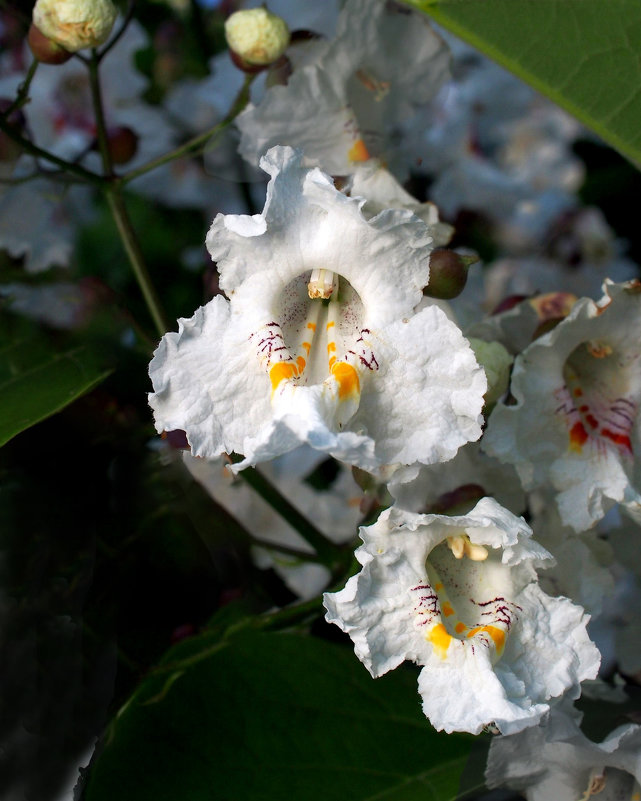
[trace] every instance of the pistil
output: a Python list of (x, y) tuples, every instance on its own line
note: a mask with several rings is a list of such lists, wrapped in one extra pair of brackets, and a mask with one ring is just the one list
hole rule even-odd
[(333, 271), (322, 268), (317, 268), (312, 271), (308, 285), (308, 294), (311, 299), (329, 299), (338, 288), (338, 280)]

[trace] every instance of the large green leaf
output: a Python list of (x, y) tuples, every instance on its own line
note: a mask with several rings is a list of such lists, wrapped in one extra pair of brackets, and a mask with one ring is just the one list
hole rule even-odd
[(405, 0), (409, 4), (422, 10), (443, 26), (492, 58), (564, 108), (596, 132), (606, 141), (637, 164), (641, 161), (641, 1), (630, 0)]
[(18, 330), (0, 331), (0, 445), (4, 444), (20, 432), (61, 410), (76, 399), (90, 390), (108, 376), (111, 370), (106, 367), (94, 349), (84, 344), (66, 345), (59, 351), (49, 338), (33, 329), (22, 326)]
[(472, 737), (436, 733), (421, 713), (414, 669), (399, 669), (374, 682), (351, 650), (309, 637), (288, 634), (244, 633), (209, 647), (206, 657), (189, 662), (189, 651), (203, 644), (183, 642), (164, 660), (159, 672), (149, 676), (109, 730), (104, 749), (90, 771), (86, 794), (87, 801), (237, 801), (282, 801), (287, 798), (303, 801), (445, 801), (455, 798)]

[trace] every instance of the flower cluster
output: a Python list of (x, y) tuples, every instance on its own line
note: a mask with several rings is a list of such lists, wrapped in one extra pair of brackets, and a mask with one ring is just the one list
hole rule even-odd
[[(583, 694), (617, 695), (618, 681), (641, 684), (639, 526), (641, 522), (641, 280), (603, 213), (579, 202), (581, 126), (503, 70), (428, 23), (427, 17), (394, 0), (277, 0), (257, 9), (257, 0), (229, 0), (206, 12), (194, 3), (169, 2), (174, 28), (121, 17), (111, 0), (37, 0), (29, 33), (0, 54), (0, 242), (10, 269), (0, 283), (0, 301), (27, 326), (53, 326), (62, 339), (91, 322), (104, 296), (102, 279), (66, 280), (68, 266), (87, 261), (72, 241), (90, 227), (101, 238), (103, 216), (111, 214), (160, 337), (149, 366), (154, 456), (175, 468), (195, 494), (203, 487), (241, 542), (248, 573), (276, 582), (279, 593), (261, 595), (257, 607), (284, 606), (293, 596), (304, 602), (290, 614), (320, 613), (351, 639), (356, 657), (374, 678), (413, 662), (424, 716), (439, 732), (494, 733), (485, 780), (490, 787), (510, 786), (532, 801), (586, 801), (591, 795), (640, 801), (641, 730), (636, 716), (594, 743), (573, 703)], [(185, 230), (207, 230), (204, 244), (174, 243), (178, 222), (156, 248), (194, 272), (206, 261), (204, 293), (171, 297), (178, 330), (169, 330), (134, 227), (152, 207), (160, 220), (184, 218)], [(218, 33), (210, 48), (203, 27), (199, 62), (173, 71), (185, 21), (203, 15)], [(149, 339), (129, 310), (119, 314), (115, 352)], [(84, 348), (64, 353), (69, 372), (83, 372)], [(121, 287), (120, 260), (101, 253)], [(22, 339), (6, 374), (22, 369)], [(0, 12), (0, 38), (10, 39), (4, 12)]]
[[(565, 148), (577, 129), (494, 69), (481, 62), (480, 79), (487, 92), (485, 118), (477, 121), (489, 151), (502, 147), (502, 163), (492, 165), (471, 147), (466, 164), (454, 157), (472, 126), (474, 71), (449, 88), (466, 113), (451, 119), (453, 98), (434, 97), (447, 74), (447, 47), (420, 19), (392, 3), (348, 0), (338, 20), (334, 39), (293, 37), (271, 81), (238, 118), (241, 155), (270, 174), (264, 210), (254, 215), (218, 214), (206, 237), (207, 248), (218, 269), (220, 294), (163, 338), (150, 365), (152, 407), (158, 431), (183, 429), (193, 455), (215, 465), (222, 453), (234, 454), (232, 472), (291, 454), (301, 445), (352, 467), (368, 493), (361, 508), (379, 513), (375, 523), (360, 528), (361, 544), (354, 553), (362, 568), (341, 590), (323, 595), (328, 618), (352, 638), (356, 655), (375, 678), (409, 660), (421, 666), (418, 682), (424, 713), (436, 729), (477, 733), (485, 729), (501, 733), (508, 744), (541, 727), (560, 701), (579, 697), (581, 681), (597, 677), (601, 656), (588, 634), (589, 611), (600, 623), (614, 587), (613, 551), (590, 531), (614, 504), (638, 518), (641, 486), (636, 459), (641, 378), (639, 371), (639, 290), (637, 282), (606, 283), (604, 297), (595, 302), (558, 289), (530, 298), (516, 298), (489, 316), (458, 298), (449, 306), (423, 292), (438, 264), (432, 252), (448, 242), (453, 232), (432, 203), (417, 200), (398, 183), (408, 172), (398, 147), (402, 130), (406, 155), (417, 150), (416, 127), (432, 117), (431, 134), (448, 154), (434, 189), (451, 216), (460, 206), (474, 209), (510, 185), (512, 201), (567, 212), (581, 170)], [(576, 213), (571, 236), (581, 237), (583, 285), (593, 287), (609, 262), (596, 245), (610, 236), (594, 215)], [(522, 254), (530, 235), (548, 223), (542, 218), (513, 219), (504, 225), (506, 256)], [(550, 160), (544, 175), (520, 159), (519, 142), (532, 135)], [(498, 264), (471, 279), (483, 299), (508, 287)], [(521, 120), (492, 118), (495, 96), (514, 90)], [(339, 505), (332, 538), (338, 540), (347, 517)], [(397, 46), (409, 36), (413, 40), (411, 65)], [(301, 571), (289, 585), (307, 598)], [(219, 481), (207, 480), (212, 495), (225, 497)], [(506, 219), (500, 204), (492, 209), (497, 227)], [(426, 159), (422, 169), (436, 171), (438, 159)], [(279, 476), (294, 498), (294, 483)], [(206, 470), (191, 462), (202, 482)], [(532, 528), (519, 515), (527, 511)]]

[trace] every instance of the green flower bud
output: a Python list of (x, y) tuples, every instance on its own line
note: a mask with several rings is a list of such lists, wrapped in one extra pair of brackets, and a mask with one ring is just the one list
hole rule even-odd
[(485, 370), (488, 386), (485, 396), (486, 406), (491, 406), (505, 393), (508, 387), (511, 366), (513, 361), (513, 357), (504, 346), (497, 342), (488, 342), (470, 337), (469, 342), (479, 364)]
[(430, 255), (430, 275), (428, 284), (424, 290), (423, 294), (440, 299), (451, 299), (457, 297), (464, 289), (467, 279), (467, 273), (470, 265), (478, 260), (475, 256), (466, 256), (444, 248), (435, 248)]

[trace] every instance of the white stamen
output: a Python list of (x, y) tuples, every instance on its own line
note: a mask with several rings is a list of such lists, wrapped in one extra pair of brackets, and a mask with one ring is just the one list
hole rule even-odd
[(606, 779), (605, 774), (597, 771), (595, 768), (590, 774), (588, 786), (586, 790), (579, 801), (588, 801), (589, 798), (602, 792), (606, 785)]
[(472, 543), (467, 535), (455, 535), (447, 538), (447, 544), (456, 559), (462, 559), (465, 555), (472, 561), (485, 561), (488, 556), (488, 550), (483, 546), (478, 544)]

